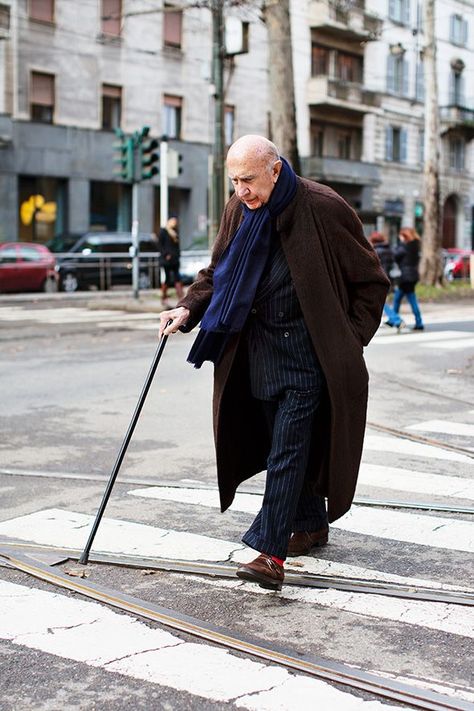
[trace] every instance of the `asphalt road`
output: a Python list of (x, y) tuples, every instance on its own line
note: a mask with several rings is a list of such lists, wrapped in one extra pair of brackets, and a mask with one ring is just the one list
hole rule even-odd
[[(307, 557), (291, 561), (288, 570), (407, 582), (474, 590), (472, 507), (474, 495), (474, 301), (424, 307), (426, 331), (398, 334), (383, 326), (366, 352), (371, 381), (367, 436), (357, 497), (411, 504), (413, 508), (357, 506), (331, 529), (330, 544)], [(0, 417), (2, 432), (0, 447), (0, 541), (76, 547), (83, 545), (157, 345), (157, 313), (123, 311), (119, 294), (90, 311), (85, 298), (52, 298), (0, 300)], [(256, 660), (228, 653), (182, 634), (160, 652), (159, 674), (150, 661), (141, 666), (136, 651), (124, 650), (106, 659), (93, 654), (98, 639), (114, 641), (128, 616), (101, 619), (111, 611), (103, 605), (84, 623), (83, 599), (5, 567), (0, 567), (0, 595), (11, 608), (8, 625), (0, 625), (0, 684), (2, 709), (150, 709), (207, 708), (310, 709), (318, 698), (321, 708), (378, 708), (375, 697), (285, 672), (272, 664), (256, 669)], [(400, 601), (392, 597), (327, 590), (285, 588), (277, 595), (247, 584), (165, 572), (151, 574), (112, 565), (89, 564), (89, 580), (302, 654), (316, 655), (421, 685), (474, 704), (472, 669), (473, 608), (437, 602)], [(212, 368), (193, 369), (185, 360), (195, 334), (171, 336), (110, 500), (97, 547), (120, 556), (134, 554), (214, 562), (249, 560), (253, 555), (239, 543), (241, 534), (251, 522), (263, 488), (263, 474), (247, 482), (243, 491), (252, 493), (223, 515), (217, 509), (211, 418)], [(67, 623), (39, 625), (33, 610), (65, 617)], [(160, 625), (137, 620), (143, 635), (160, 634)], [(419, 502), (434, 505), (435, 510), (416, 509)], [(93, 630), (91, 623), (118, 626)], [(80, 645), (72, 631), (83, 630)], [(213, 672), (208, 680), (198, 664)], [(238, 677), (243, 686), (231, 686)]]

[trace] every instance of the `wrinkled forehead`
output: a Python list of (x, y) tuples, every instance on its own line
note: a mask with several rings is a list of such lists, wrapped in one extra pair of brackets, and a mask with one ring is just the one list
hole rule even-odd
[(268, 156), (241, 154), (230, 154), (227, 159), (227, 169), (230, 179), (243, 178), (253, 176), (253, 177), (267, 173), (271, 170), (271, 165)]

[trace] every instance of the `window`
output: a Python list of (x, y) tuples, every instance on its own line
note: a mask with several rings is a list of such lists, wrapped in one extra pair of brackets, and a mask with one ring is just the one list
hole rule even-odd
[(465, 106), (465, 82), (462, 69), (456, 67), (452, 69), (450, 76), (449, 97), (449, 102), (451, 106)]
[(50, 23), (54, 23), (54, 0), (29, 0), (29, 18), (37, 21)]
[(349, 82), (356, 82), (360, 83), (362, 81), (363, 67), (362, 57), (338, 51), (336, 55), (336, 78)]
[(171, 5), (165, 4), (163, 16), (163, 43), (165, 47), (170, 47), (181, 48), (182, 44), (182, 10), (175, 8)]
[(404, 58), (404, 50), (402, 49), (396, 54), (390, 53), (387, 59), (387, 91), (404, 96), (408, 96), (409, 88), (408, 77), (409, 79), (409, 68), (408, 63)]
[(425, 132), (422, 128), (421, 130), (419, 130), (419, 154), (418, 156), (419, 162), (422, 166), (424, 164), (425, 146)]
[(402, 24), (408, 25), (410, 22), (410, 4), (409, 0), (389, 0), (389, 19), (397, 23)]
[(182, 98), (177, 96), (165, 95), (164, 97), (163, 114), (163, 133), (169, 138), (179, 139), (181, 134), (181, 124), (182, 102)]
[(121, 123), (122, 97), (122, 88), (118, 86), (103, 84), (102, 87), (102, 128), (105, 130), (113, 130), (120, 127)]
[(457, 14), (452, 14), (450, 17), (450, 42), (459, 46), (464, 46), (467, 44), (468, 34), (468, 22), (464, 20), (462, 16)]
[(10, 28), (10, 6), (6, 5), (2, 3), (0, 6), (0, 38), (5, 37), (8, 32)]
[(224, 111), (224, 130), (225, 142), (226, 146), (230, 146), (233, 143), (234, 139), (235, 113), (235, 106), (226, 105)]
[(328, 48), (312, 43), (312, 76), (324, 75), (328, 75), (329, 63), (329, 52)]
[(317, 126), (312, 128), (312, 152), (314, 156), (319, 157), (323, 157), (324, 153), (324, 130), (321, 126)]
[(350, 132), (340, 132), (337, 136), (337, 157), (341, 159), (349, 160), (351, 157), (351, 136)]
[(451, 137), (449, 141), (449, 167), (456, 171), (463, 171), (465, 163), (465, 143), (463, 139), (459, 137)]
[(54, 83), (55, 79), (54, 75), (36, 72), (32, 72), (31, 77), (30, 108), (30, 115), (32, 120), (45, 123), (52, 123), (54, 114)]
[(419, 102), (424, 102), (425, 92), (424, 64), (420, 53), (416, 66), (415, 97)]
[(122, 0), (101, 0), (101, 8), (102, 12), (101, 19), (101, 29), (103, 34), (112, 37), (120, 37), (121, 31), (122, 7)]
[(407, 160), (407, 134), (406, 129), (394, 126), (388, 126), (386, 132), (386, 161), (405, 163)]

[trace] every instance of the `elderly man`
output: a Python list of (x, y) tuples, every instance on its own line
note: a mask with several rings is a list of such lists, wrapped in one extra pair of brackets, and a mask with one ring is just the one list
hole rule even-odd
[[(203, 270), (176, 308), (161, 313), (160, 333), (188, 332), (201, 321), (201, 328), (187, 359), (198, 368), (206, 360), (214, 361), (214, 428), (221, 510), (229, 508), (239, 484), (259, 471), (268, 470), (261, 510), (242, 540), (261, 554), (253, 562), (239, 567), (236, 575), (270, 589), (282, 589), (285, 556), (304, 554), (328, 541), (328, 523), (342, 516), (351, 506), (362, 450), (369, 380), (362, 352), (378, 327), (389, 283), (354, 211), (330, 188), (298, 177), (273, 144), (262, 136), (248, 135), (237, 140), (228, 151), (227, 169), (236, 193), (227, 202), (209, 267)], [(328, 498), (328, 514), (323, 499)]]

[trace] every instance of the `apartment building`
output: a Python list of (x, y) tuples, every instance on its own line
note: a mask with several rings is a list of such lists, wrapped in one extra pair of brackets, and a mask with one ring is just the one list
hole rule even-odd
[[(385, 231), (394, 241), (401, 225), (423, 227), (424, 86), (423, 52), (424, 38), (421, 1), (415, 0), (311, 0), (303, 4), (295, 0), (292, 6), (293, 40), (300, 50), (294, 57), (298, 66), (296, 98), (299, 121), (299, 146), (305, 158), (304, 171), (310, 177), (330, 184), (357, 209), (367, 232), (375, 228)], [(444, 246), (472, 248), (474, 236), (474, 6), (472, 0), (438, 0), (436, 7), (437, 67), (441, 128), (440, 147), (441, 196)], [(300, 51), (304, 45), (309, 48), (305, 56)]]
[[(182, 10), (179, 3), (151, 3), (146, 0), (89, 0), (83, 3), (66, 0), (20, 0), (0, 3), (0, 206), (0, 239), (46, 240), (62, 232), (81, 234), (88, 230), (119, 230), (131, 228), (131, 186), (114, 175), (115, 127), (129, 134), (148, 124), (151, 137), (167, 136), (170, 146), (182, 155), (182, 174), (170, 179), (169, 212), (179, 215), (184, 247), (208, 235), (209, 156), (214, 135), (214, 105), (211, 70), (212, 44), (212, 16), (205, 7)], [(268, 132), (265, 31), (261, 21), (249, 22), (238, 14), (232, 15), (250, 49), (248, 53), (230, 55), (225, 61), (226, 96), (225, 129), (227, 144), (239, 133)], [(159, 229), (159, 176), (140, 184), (138, 192), (140, 227), (145, 232)], [(50, 206), (49, 215), (42, 210), (31, 218), (31, 210), (21, 208), (36, 194)]]
[[(200, 4), (138, 0), (89, 0), (84, 4), (67, 0), (1, 0), (0, 13), (0, 239), (47, 239), (60, 232), (80, 233), (90, 229), (129, 229), (132, 188), (114, 175), (114, 128), (121, 127), (127, 134), (149, 124), (152, 136), (168, 135), (171, 146), (182, 154), (183, 173), (170, 180), (170, 211), (180, 216), (184, 246), (206, 237), (208, 225), (209, 164), (214, 134), (214, 105), (212, 75), (212, 13)], [(401, 225), (423, 226), (424, 99), (423, 47), (425, 42), (420, 0), (291, 0), (291, 12), (298, 142), (304, 176), (332, 185), (358, 211), (367, 234), (374, 228), (384, 230), (394, 241)], [(472, 247), (474, 232), (474, 0), (438, 0), (436, 8), (437, 62), (440, 113), (441, 189), (444, 246)], [(226, 143), (247, 132), (271, 136), (267, 59), (267, 36), (257, 0), (225, 6), (229, 39), (241, 39), (225, 60)], [(159, 176), (139, 186), (139, 210), (141, 229), (155, 232), (159, 225)], [(36, 221), (22, 206), (37, 194), (52, 206), (48, 215), (40, 212)]]

